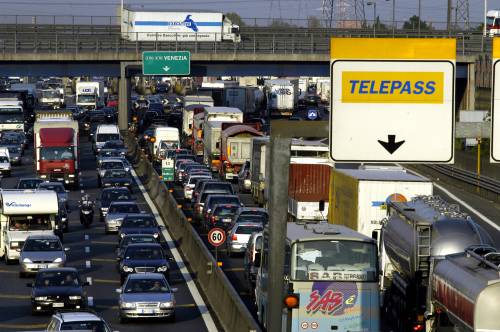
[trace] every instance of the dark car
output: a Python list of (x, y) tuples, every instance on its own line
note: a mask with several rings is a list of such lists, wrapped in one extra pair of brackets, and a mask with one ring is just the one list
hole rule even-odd
[(110, 187), (125, 187), (130, 189), (132, 182), (132, 178), (129, 172), (125, 170), (121, 169), (112, 169), (110, 170), (106, 170), (103, 177), (101, 179), (101, 183), (103, 188)]
[(151, 214), (142, 213), (138, 214), (127, 214), (124, 218), (121, 225), (119, 232), (119, 238), (123, 238), (125, 235), (132, 234), (148, 234), (153, 235), (154, 238), (158, 239), (160, 238), (161, 228), (157, 223), (155, 217)]
[(120, 155), (125, 155), (127, 151), (127, 149), (123, 141), (119, 140), (112, 140), (105, 142), (105, 143), (102, 147), (97, 149), (97, 152), (100, 152), (101, 150), (108, 151), (108, 150), (115, 151), (119, 151), (120, 153)]
[(203, 210), (203, 219), (205, 223), (209, 221), (208, 220), (209, 216), (212, 211), (212, 209), (215, 205), (222, 204), (242, 205), (240, 200), (238, 196), (237, 195), (215, 194), (212, 194), (208, 195), (204, 203)]
[(123, 255), (123, 259), (120, 263), (120, 279), (122, 284), (128, 275), (132, 273), (138, 273), (153, 272), (162, 273), (168, 279), (170, 267), (169, 264), (169, 260), (164, 253), (162, 246), (159, 244), (129, 244), (127, 247)]
[(81, 309), (86, 307), (87, 301), (83, 287), (89, 284), (81, 280), (76, 268), (65, 267), (67, 268), (52, 268), (38, 270), (34, 283), (28, 283), (27, 286), (32, 288), (31, 296), (32, 308), (32, 313), (60, 310), (73, 309)]
[(39, 184), (45, 181), (42, 180), (37, 178), (20, 178), (18, 182), (16, 188), (17, 189), (30, 189), (32, 190), (37, 189)]
[(201, 219), (203, 215), (203, 209), (205, 201), (208, 195), (213, 194), (220, 194), (235, 195), (231, 184), (227, 182), (218, 181), (216, 182), (205, 182), (202, 186), (199, 193), (196, 198), (196, 201), (194, 205), (195, 218)]
[(100, 213), (101, 221), (104, 221), (105, 215), (106, 217), (111, 202), (120, 200), (127, 201), (133, 201), (134, 199), (130, 192), (128, 188), (124, 187), (115, 187), (113, 188), (104, 188), (101, 193), (100, 202)]
[(198, 181), (197, 181), (195, 186), (193, 189), (192, 197), (191, 202), (193, 204), (195, 204), (198, 196), (200, 194), (201, 190), (202, 189), (205, 182), (221, 182), (212, 178), (207, 178), (205, 179), (201, 179)]
[(209, 214), (205, 221), (205, 225), (206, 229), (210, 229), (214, 227), (218, 227), (227, 230), (231, 225), (235, 214), (241, 206), (238, 204), (218, 204), (213, 206), (212, 210)]
[(233, 224), (243, 222), (250, 222), (261, 223), (264, 227), (268, 223), (269, 217), (267, 209), (263, 208), (255, 207), (241, 207), (236, 213), (233, 220)]
[(159, 237), (155, 238), (152, 234), (128, 234), (126, 235), (120, 239), (119, 243), (116, 249), (117, 261), (119, 262), (123, 259), (123, 255), (128, 245), (136, 243), (159, 243)]

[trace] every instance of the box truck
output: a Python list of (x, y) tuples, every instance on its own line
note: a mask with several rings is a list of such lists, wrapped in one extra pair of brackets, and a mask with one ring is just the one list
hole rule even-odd
[(411, 173), (399, 167), (390, 168), (381, 168), (374, 167), (358, 169), (332, 169), (332, 174), (330, 178), (330, 190), (328, 219), (329, 223), (345, 225), (361, 233), (371, 237), (379, 231), (381, 227), (380, 221), (385, 218), (387, 213), (386, 208), (388, 201), (408, 202), (416, 196), (433, 194), (433, 185), (429, 179)]
[(95, 109), (99, 107), (104, 106), (104, 84), (102, 81), (88, 82), (83, 82), (81, 81), (76, 83), (76, 104), (81, 107), (87, 109)]
[(291, 116), (292, 114), (299, 95), (298, 90), (298, 80), (276, 79), (271, 80), (266, 80), (264, 88), (267, 100), (267, 109), (268, 115), (272, 117), (278, 116)]
[(225, 89), (225, 105), (229, 107), (234, 107), (242, 110), (245, 115), (249, 115), (258, 112), (261, 108), (264, 101), (264, 95), (262, 91), (256, 87), (242, 86), (244, 87), (230, 87)]
[(122, 38), (130, 41), (167, 41), (190, 42), (196, 41), (201, 42), (219, 42), (224, 41), (241, 42), (240, 30), (239, 26), (234, 24), (222, 13), (212, 12), (181, 11), (176, 12), (161, 10), (144, 10), (128, 8), (124, 8), (121, 17), (121, 34)]
[(23, 106), (23, 102), (15, 98), (0, 98), (0, 131), (12, 130), (21, 131), (25, 131), (25, 111)]

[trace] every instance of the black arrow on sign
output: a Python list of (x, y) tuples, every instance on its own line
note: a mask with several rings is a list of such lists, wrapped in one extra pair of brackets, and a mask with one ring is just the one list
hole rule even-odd
[(386, 142), (379, 140), (377, 141), (391, 154), (393, 154), (399, 147), (405, 143), (404, 139), (403, 141), (396, 142), (395, 139), (396, 135), (388, 135), (388, 142)]

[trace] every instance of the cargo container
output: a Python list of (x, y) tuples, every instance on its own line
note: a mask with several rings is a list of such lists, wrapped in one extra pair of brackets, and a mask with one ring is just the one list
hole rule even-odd
[(227, 180), (233, 180), (237, 177), (242, 165), (247, 161), (249, 161), (251, 156), (250, 144), (253, 137), (262, 136), (259, 124), (250, 124), (224, 123), (221, 128), (222, 130), (220, 142), (220, 156), (219, 173), (221, 177)]
[(217, 81), (203, 82), (202, 83), (201, 88), (211, 88), (226, 89), (232, 87), (238, 87), (239, 83), (238, 81), (228, 80), (215, 80)]
[(260, 110), (264, 102), (264, 95), (262, 91), (256, 87), (250, 87), (230, 87), (225, 89), (225, 105), (229, 107), (234, 107), (242, 110), (245, 115), (250, 114), (254, 114)]
[(203, 132), (203, 149), (204, 147), (203, 159), (204, 163), (214, 172), (219, 171), (220, 165), (220, 143), (222, 127), (222, 123), (233, 122), (242, 122), (237, 119), (233, 118), (234, 119), (227, 119), (223, 122), (219, 121), (211, 121), (204, 123)]
[(265, 205), (264, 191), (265, 187), (266, 161), (266, 155), (267, 145), (269, 141), (269, 136), (265, 137), (255, 137), (251, 139), (251, 147), (250, 170), (251, 190), (252, 196), (255, 202), (260, 205)]
[(86, 109), (96, 109), (103, 106), (105, 104), (104, 97), (104, 84), (102, 81), (88, 82), (81, 81), (76, 83), (76, 105), (77, 105)]
[(293, 112), (296, 103), (297, 103), (299, 95), (298, 88), (298, 80), (296, 79), (290, 80), (284, 79), (265, 80), (265, 93), (267, 101), (267, 111), (269, 116), (291, 116)]
[(213, 12), (202, 12), (190, 11), (176, 12), (161, 10), (146, 10), (127, 8), (123, 8), (121, 15), (121, 34), (122, 38), (130, 41), (174, 41), (184, 42), (188, 41), (207, 42), (217, 42), (226, 41), (241, 42), (240, 30), (239, 26), (232, 23), (226, 16), (221, 13)]
[(392, 168), (346, 169), (332, 169), (332, 174), (330, 178), (330, 189), (328, 219), (330, 223), (344, 225), (349, 227), (371, 238), (373, 232), (381, 228), (380, 221), (386, 217), (386, 205), (389, 200), (393, 200), (405, 202), (421, 195), (433, 195), (433, 185), (429, 179), (416, 175), (398, 167)]
[(203, 156), (204, 150), (203, 143), (203, 133), (204, 113), (204, 109), (203, 112), (198, 113), (193, 116), (193, 120), (192, 141), (192, 149), (193, 153), (197, 156)]

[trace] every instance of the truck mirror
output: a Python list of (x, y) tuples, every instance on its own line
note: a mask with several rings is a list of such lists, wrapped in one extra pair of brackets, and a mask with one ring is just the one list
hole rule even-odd
[(261, 263), (261, 257), (260, 252), (257, 252), (254, 259), (254, 264), (252, 264), (256, 267), (260, 267)]
[(216, 144), (216, 148), (219, 149), (220, 149), (220, 144), (218, 141)]
[(319, 203), (319, 211), (323, 212), (325, 209), (325, 202), (324, 200), (320, 200)]

